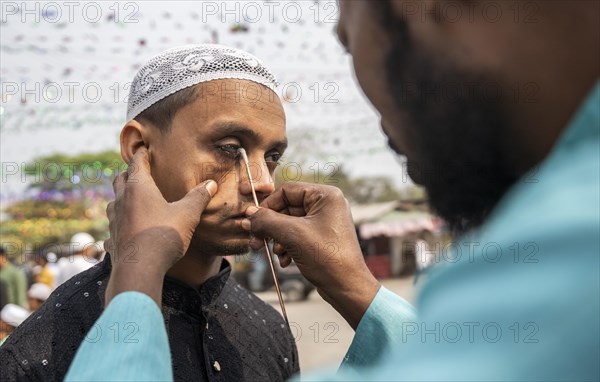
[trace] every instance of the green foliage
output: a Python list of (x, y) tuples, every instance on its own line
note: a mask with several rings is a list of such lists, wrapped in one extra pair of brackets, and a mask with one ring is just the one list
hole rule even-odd
[(106, 151), (98, 153), (85, 153), (77, 155), (55, 154), (39, 158), (25, 165), (24, 171), (29, 177), (33, 176), (34, 180), (29, 187), (41, 191), (71, 191), (77, 189), (84, 190), (107, 186), (111, 182), (115, 172), (119, 172), (126, 168), (119, 153), (115, 151)]
[(355, 179), (350, 182), (349, 189), (345, 193), (347, 198), (353, 202), (362, 204), (399, 200), (401, 196), (400, 192), (396, 189), (389, 178), (383, 177), (361, 177)]
[(68, 243), (73, 234), (79, 232), (88, 232), (98, 240), (103, 239), (107, 236), (108, 230), (108, 220), (105, 218), (91, 219), (59, 219), (33, 218), (35, 219), (15, 220), (4, 221), (0, 227), (0, 235), (4, 244), (10, 243), (18, 248), (25, 248), (27, 244), (39, 247), (47, 243)]
[(85, 231), (91, 234), (98, 239), (104, 238), (108, 231), (108, 222), (105, 216), (105, 209), (112, 191), (112, 182), (115, 172), (123, 171), (126, 167), (117, 151), (105, 151), (98, 153), (86, 153), (77, 155), (55, 154), (38, 158), (27, 164), (23, 170), (31, 182), (28, 186), (37, 193), (34, 198), (14, 203), (3, 210), (13, 218), (3, 222), (0, 231), (3, 242), (17, 243), (21, 248), (25, 244), (36, 244), (53, 242), (66, 243), (74, 233)]
[(308, 171), (302, 170), (295, 166), (280, 166), (275, 175), (276, 187), (285, 182), (295, 181), (329, 185), (340, 188), (346, 197), (350, 202), (363, 204), (399, 200), (402, 198), (402, 194), (397, 190), (390, 179), (385, 177), (365, 177), (351, 178), (342, 167), (330, 168), (325, 167), (321, 169), (313, 168), (309, 168)]
[(5, 212), (12, 216), (13, 220), (22, 220), (34, 218), (41, 218), (61, 220), (62, 219), (88, 219), (93, 217), (93, 206), (98, 203), (93, 200), (83, 199), (78, 199), (63, 201), (57, 201), (47, 200), (43, 201), (33, 200), (24, 200), (13, 204), (4, 209)]

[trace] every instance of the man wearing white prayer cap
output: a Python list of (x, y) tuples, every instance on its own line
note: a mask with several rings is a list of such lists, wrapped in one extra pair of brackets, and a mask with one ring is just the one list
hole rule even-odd
[(15, 304), (6, 304), (0, 312), (0, 345), (2, 345), (6, 339), (22, 322), (26, 320), (30, 313), (25, 309)]
[[(240, 170), (238, 151), (242, 146), (248, 155), (257, 197), (261, 201), (274, 190), (272, 175), (287, 145), (284, 110), (275, 90), (277, 83), (272, 73), (254, 56), (238, 49), (217, 45), (191, 45), (168, 50), (151, 59), (140, 68), (132, 83), (125, 124), (120, 135), (121, 156), (126, 163), (142, 158), (162, 195), (173, 209), (170, 215), (158, 217), (168, 227), (173, 216), (185, 214), (200, 220), (195, 230), (186, 233), (191, 240), (188, 248), (180, 247), (183, 258), (171, 266), (167, 276), (153, 284), (140, 286), (157, 290), (171, 346), (171, 362), (176, 380), (278, 381), (287, 379), (299, 371), (297, 349), (291, 331), (279, 313), (230, 278), (231, 266), (223, 256), (247, 254), (251, 236), (239, 226), (247, 207), (253, 204), (251, 185), (245, 172)], [(63, 379), (79, 345), (85, 340), (93, 341), (97, 338), (85, 338), (110, 298), (119, 292), (120, 286), (109, 283), (112, 264), (118, 263), (151, 271), (153, 266), (143, 247), (111, 248), (111, 239), (104, 242), (107, 253), (100, 265), (71, 278), (58, 288), (36, 314), (37, 318), (15, 332), (0, 351), (0, 365), (6, 382), (23, 379), (42, 381)], [(106, 208), (109, 217), (114, 209), (143, 210), (149, 220), (156, 220), (155, 210), (141, 204), (111, 204)], [(116, 190), (125, 181), (139, 185), (138, 191), (145, 193), (143, 175), (143, 169), (131, 168), (131, 179), (116, 178)], [(118, 322), (120, 341), (136, 341), (135, 322)], [(161, 235), (163, 243), (181, 242), (177, 227), (173, 227), (173, 235)], [(113, 335), (114, 328), (99, 328), (97, 336)], [(151, 231), (140, 235), (154, 235)]]
[(72, 252), (69, 256), (63, 257), (57, 262), (59, 278), (58, 284), (60, 285), (74, 276), (94, 266), (97, 262), (95, 255), (96, 251), (95, 240), (89, 233), (84, 232), (80, 232), (73, 235), (69, 244)]
[(30, 309), (32, 312), (38, 310), (41, 306), (49, 297), (52, 291), (50, 287), (43, 283), (34, 283), (29, 289), (27, 293), (28, 300)]

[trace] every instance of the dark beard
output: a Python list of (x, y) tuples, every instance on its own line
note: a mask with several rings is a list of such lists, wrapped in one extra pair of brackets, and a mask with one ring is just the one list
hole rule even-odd
[(195, 242), (193, 238), (187, 253), (200, 253), (204, 255), (217, 256), (236, 256), (243, 255), (247, 254), (250, 250), (249, 245), (231, 245), (215, 242)]
[[(403, 143), (411, 146), (416, 155), (408, 163), (409, 173), (414, 180), (426, 188), (432, 209), (449, 224), (452, 231), (459, 234), (481, 225), (502, 196), (519, 177), (513, 169), (511, 157), (504, 148), (508, 146), (504, 141), (509, 127), (508, 114), (502, 107), (502, 98), (506, 98), (506, 94), (502, 94), (500, 84), (488, 76), (467, 72), (455, 67), (443, 57), (436, 58), (411, 44), (407, 26), (403, 19), (383, 23), (392, 34), (392, 48), (386, 59), (386, 73), (391, 92), (398, 109), (406, 112), (406, 130), (410, 129), (415, 141)], [(501, 93), (490, 97), (490, 89), (495, 89)], [(383, 18), (388, 18), (394, 13), (390, 12)]]

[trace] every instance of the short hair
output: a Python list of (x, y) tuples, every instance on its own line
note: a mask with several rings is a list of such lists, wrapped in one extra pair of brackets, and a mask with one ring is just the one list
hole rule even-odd
[(168, 133), (171, 127), (171, 123), (175, 115), (179, 110), (195, 101), (201, 95), (201, 90), (197, 84), (180, 90), (157, 102), (143, 111), (133, 119), (136, 119), (148, 122), (159, 129), (164, 134)]

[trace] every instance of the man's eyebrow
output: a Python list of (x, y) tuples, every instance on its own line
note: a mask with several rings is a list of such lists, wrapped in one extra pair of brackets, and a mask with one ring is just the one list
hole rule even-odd
[(275, 141), (272, 147), (281, 151), (285, 151), (286, 150), (288, 146), (288, 142), (287, 139), (283, 139), (285, 140)]
[(252, 140), (257, 141), (259, 140), (259, 136), (256, 132), (245, 125), (241, 124), (237, 122), (216, 122), (210, 126), (210, 131), (216, 133), (223, 135), (236, 135), (243, 136)]
[[(211, 125), (210, 128), (211, 131), (220, 135), (233, 135), (242, 136), (247, 138), (255, 142), (260, 142), (260, 136), (254, 130), (243, 124), (236, 122), (227, 122), (217, 122)], [(279, 140), (272, 143), (271, 147), (284, 151), (287, 148), (288, 144), (287, 138), (282, 140)]]

